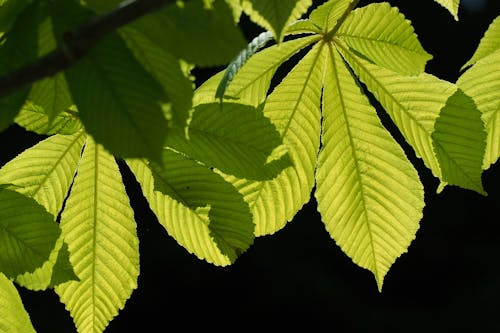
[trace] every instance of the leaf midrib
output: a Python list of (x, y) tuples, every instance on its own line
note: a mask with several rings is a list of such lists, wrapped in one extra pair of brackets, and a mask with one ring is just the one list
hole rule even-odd
[(348, 133), (349, 141), (351, 149), (351, 153), (355, 163), (355, 167), (357, 178), (359, 181), (360, 188), (363, 208), (363, 213), (367, 228), (370, 240), (370, 245), (372, 252), (374, 274), (378, 281), (379, 274), (377, 265), (377, 261), (376, 254), (374, 246), (374, 242), (372, 233), (370, 223), (367, 212), (367, 207), (364, 188), (361, 181), (361, 174), (356, 150), (352, 148), (355, 147), (352, 136), (350, 124), (349, 120), (346, 113), (346, 109), (339, 79), (338, 72), (336, 69), (335, 57), (333, 53), (332, 46), (333, 45), (329, 44), (329, 50), (333, 68), (332, 68), (335, 74), (334, 76), (337, 86), (337, 91), (339, 95), (339, 99), (341, 103), (341, 107), (342, 115), (344, 119)]

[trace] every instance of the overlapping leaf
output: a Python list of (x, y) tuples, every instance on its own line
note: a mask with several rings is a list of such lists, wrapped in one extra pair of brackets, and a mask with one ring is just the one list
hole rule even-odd
[(23, 194), (34, 199), (56, 218), (62, 208), (64, 200), (74, 177), (85, 137), (83, 131), (70, 135), (54, 135), (40, 142), (36, 145), (26, 150), (10, 161), (0, 169), (0, 183), (15, 185), (14, 189)]
[(394, 262), (408, 247), (418, 229), (424, 205), (424, 193), (418, 175), (401, 148), (380, 123), (375, 110), (361, 91), (342, 59), (332, 45), (326, 49), (327, 57), (327, 69), (325, 73), (323, 100), (322, 148), (319, 155), (316, 176), (317, 188), (315, 193), (318, 203), (318, 208), (328, 231), (342, 249), (357, 264), (372, 271), (381, 290), (385, 274)]
[(4, 273), (8, 278), (13, 278), (20, 274), (27, 272), (32, 272), (48, 260), (50, 254), (53, 249), (60, 234), (60, 230), (52, 215), (45, 211), (45, 209), (34, 200), (14, 191), (4, 188), (0, 190), (0, 272)]
[(483, 169), (488, 169), (491, 165), (497, 161), (500, 156), (500, 65), (500, 51), (496, 51), (490, 55), (480, 60), (463, 74), (457, 82), (458, 86), (469, 96), (472, 98), (475, 104), (482, 114), (482, 119), (485, 125), (487, 133), (487, 142), (483, 165)]
[(23, 106), (21, 110), (14, 120), (19, 125), (29, 131), (44, 135), (63, 134), (72, 134), (82, 129), (83, 127), (79, 119), (79, 116), (74, 107), (60, 113), (54, 118), (50, 120), (45, 110), (34, 104), (28, 101)]
[(460, 89), (451, 96), (450, 96), (440, 113), (439, 117), (436, 121), (432, 135), (434, 148), (439, 162), (442, 174), (442, 181), (452, 185), (456, 185), (485, 194), (483, 189), (481, 177), (482, 173), (482, 165), (485, 151), (486, 141), (486, 132), (480, 113), (471, 97), (467, 96)]
[(208, 104), (200, 104), (194, 108), (186, 135), (183, 129), (172, 130), (169, 134), (166, 142), (167, 146), (209, 166), (214, 167), (225, 173), (248, 179), (259, 180), (272, 179), (284, 168), (291, 165), (286, 155), (279, 159), (270, 160), (271, 153), (281, 145), (281, 138), (271, 122), (263, 116), (261, 110), (246, 105), (234, 103), (226, 103), (223, 110), (218, 102)]
[[(85, 134), (81, 131), (73, 135), (54, 135), (23, 152), (3, 166), (0, 170), (0, 183), (10, 183), (16, 191), (34, 199), (56, 218), (63, 207), (63, 203), (73, 179), (76, 170), (84, 140)], [(67, 248), (60, 236), (46, 263), (32, 273), (27, 273), (17, 277), (16, 282), (29, 289), (36, 290), (42, 290), (54, 284), (50, 283), (54, 278), (59, 281), (65, 278), (76, 279), (72, 271), (65, 268), (63, 272), (53, 268), (58, 261), (63, 267), (68, 261), (68, 255)]]
[(231, 61), (234, 56), (245, 46), (244, 36), (235, 24), (232, 11), (223, 0), (215, 0), (212, 9), (206, 9), (201, 1), (189, 1), (181, 5), (173, 4), (160, 11), (132, 23), (133, 28), (139, 31), (167, 52), (171, 53), (180, 58), (202, 67), (224, 65)]
[(272, 234), (284, 227), (293, 217), (296, 213), (309, 199), (314, 182), (314, 170), (316, 162), (316, 157), (319, 147), (321, 82), (323, 75), (323, 59), (321, 55), (321, 45), (318, 44), (309, 52), (274, 90), (268, 97), (264, 106), (264, 115), (270, 119), (280, 133), (284, 144), (293, 163), (293, 167), (285, 169), (273, 180), (260, 182), (250, 181), (227, 176), (226, 178), (244, 195), (245, 199), (250, 205), (256, 226), (256, 236)]
[(243, 0), (242, 5), (243, 11), (250, 17), (252, 21), (268, 30), (272, 32), (278, 42), (282, 41), (286, 27), (291, 23), (302, 16), (312, 4), (312, 0)]
[(179, 153), (166, 149), (163, 154), (163, 167), (156, 166), (151, 170), (146, 161), (138, 160), (128, 160), (127, 162), (140, 184), (143, 192), (159, 221), (177, 242), (199, 258), (214, 264), (224, 266), (233, 263), (239, 255), (247, 249), (253, 242), (254, 227), (249, 209), (242, 196), (220, 176), (201, 164)]
[[(98, 42), (83, 59), (66, 71), (66, 76), (71, 93), (78, 109), (80, 118), (87, 132), (108, 149), (118, 156), (158, 158), (165, 138), (167, 123), (162, 110), (166, 106), (167, 98), (162, 88), (135, 59), (121, 38), (115, 33), (111, 33)], [(70, 1), (59, 1), (53, 8), (52, 16), (55, 29), (57, 35), (62, 35), (63, 31), (77, 22), (83, 17), (91, 17), (89, 13)]]
[(346, 14), (354, 0), (329, 0), (316, 8), (312, 11), (308, 19), (321, 30), (326, 33), (330, 32), (333, 28), (337, 26), (338, 20), (342, 18)]
[[(27, 103), (32, 104), (42, 109), (49, 119), (49, 123), (53, 121), (60, 113), (69, 109), (74, 104), (71, 97), (65, 76), (61, 73), (58, 73), (53, 76), (48, 77), (34, 83), (27, 98)], [(49, 17), (45, 17), (38, 27), (38, 56), (41, 57), (52, 51), (57, 47), (57, 43), (53, 33), (52, 19)]]
[[(41, 10), (38, 3), (32, 3), (25, 8), (16, 18), (15, 22), (12, 23), (12, 27), (2, 39), (5, 39), (0, 48), (0, 75), (4, 75), (29, 63), (33, 62), (37, 56), (37, 36), (31, 32), (37, 30), (38, 23), (41, 19)], [(11, 124), (18, 113), (26, 98), (29, 91), (29, 87), (23, 87), (13, 93), (4, 97), (0, 98), (0, 130), (3, 130)], [(4, 9), (13, 1), (9, 1), (0, 8)], [(16, 11), (22, 7), (24, 1), (20, 1), (20, 7)]]
[(71, 281), (58, 285), (55, 290), (71, 314), (79, 332), (102, 332), (110, 321), (124, 305), (137, 285), (137, 279), (139, 272), (139, 264), (138, 241), (133, 213), (115, 160), (102, 146), (98, 145), (89, 137), (86, 141), (84, 150), (71, 192), (61, 216), (62, 233), (70, 251), (70, 260), (80, 281)]
[(354, 10), (346, 19), (340, 27), (336, 35), (346, 42), (348, 46), (372, 62), (378, 65), (403, 74), (411, 75), (415, 75), (424, 71), (427, 61), (433, 58), (422, 47), (410, 23), (395, 7), (391, 7), (388, 3), (373, 4)]
[(407, 141), (413, 148), (417, 156), (423, 159), (425, 164), (437, 178), (442, 178), (440, 167), (433, 148), (432, 134), (434, 130), (434, 125), (440, 111), (446, 104), (449, 97), (456, 91), (456, 87), (452, 84), (425, 73), (417, 76), (403, 76), (397, 73), (372, 64), (353, 54), (346, 48), (342, 48), (342, 53), (361, 80), (380, 102)]
[(183, 71), (179, 59), (167, 52), (161, 47), (150, 40), (147, 36), (143, 34), (132, 25), (124, 28), (120, 30), (120, 34), (136, 57), (146, 70), (154, 76), (162, 86), (169, 98), (171, 105), (171, 109), (164, 109), (165, 117), (170, 121), (169, 125), (176, 125), (180, 127), (184, 127), (189, 116), (188, 112), (191, 107), (193, 94), (193, 84)]
[(18, 332), (27, 333), (34, 333), (36, 332), (24, 307), (21, 299), (14, 284), (2, 274), (0, 272), (0, 333), (14, 333)]
[[(306, 47), (319, 39), (318, 36), (310, 36), (284, 42), (279, 45), (274, 45), (263, 50), (255, 54), (247, 60), (243, 67), (238, 67), (236, 72), (231, 74), (232, 80), (228, 81), (224, 88), (224, 98), (231, 102), (236, 102), (258, 107), (266, 98), (271, 82), (271, 80), (279, 66), (295, 54)], [(207, 80), (197, 89), (192, 103), (195, 105), (217, 102), (216, 96), (222, 79), (224, 74), (222, 72)]]

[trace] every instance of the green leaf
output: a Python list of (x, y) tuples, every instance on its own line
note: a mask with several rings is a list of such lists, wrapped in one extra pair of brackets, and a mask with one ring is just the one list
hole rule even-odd
[[(72, 96), (77, 106), (81, 120), (86, 130), (98, 143), (102, 143), (108, 150), (120, 157), (145, 157), (153, 159), (158, 159), (162, 149), (167, 127), (167, 123), (162, 111), (166, 106), (167, 99), (161, 86), (135, 59), (121, 38), (115, 33), (111, 33), (98, 42), (89, 52), (86, 56), (65, 72)], [(78, 7), (71, 1), (59, 1), (53, 12), (54, 27), (61, 35), (67, 27), (66, 23), (72, 19), (76, 20), (81, 16), (88, 16), (86, 11)]]
[(312, 4), (312, 0), (242, 0), (242, 6), (243, 10), (250, 18), (253, 22), (272, 32), (279, 44), (283, 41), (284, 33), (288, 25), (301, 17)]
[(228, 65), (223, 77), (220, 82), (217, 88), (216, 92), (215, 97), (221, 100), (221, 103), (225, 93), (225, 92), (230, 83), (238, 71), (248, 60), (252, 55), (260, 49), (265, 46), (266, 43), (272, 39), (272, 34), (267, 31), (260, 34), (251, 41), (244, 50), (240, 52), (234, 60)]
[(336, 26), (338, 21), (344, 14), (349, 8), (353, 1), (354, 0), (329, 0), (316, 8), (311, 12), (310, 17), (311, 22), (317, 26), (324, 32), (328, 32)]
[(255, 235), (259, 236), (272, 234), (284, 227), (295, 215), (300, 208), (309, 200), (314, 183), (314, 173), (319, 146), (320, 120), (320, 97), (323, 74), (323, 58), (321, 54), (322, 42), (313, 48), (291, 71), (269, 96), (264, 106), (264, 114), (276, 126), (294, 166), (283, 170), (274, 180), (257, 182), (226, 176), (244, 197), (250, 206), (256, 226)]
[(8, 32), (20, 13), (31, 1), (29, 0), (3, 0), (0, 4), (0, 38), (7, 32)]
[[(250, 105), (257, 107), (266, 99), (271, 82), (271, 80), (279, 66), (295, 54), (301, 50), (319, 39), (319, 36), (310, 36), (284, 42), (279, 45), (275, 45), (265, 49), (253, 55), (235, 75), (230, 83), (226, 88), (224, 98), (230, 101)], [(193, 101), (193, 105), (217, 102), (215, 97), (217, 88), (224, 74), (222, 72), (207, 80), (196, 90)]]
[(164, 228), (179, 244), (198, 257), (216, 265), (225, 266), (234, 262), (240, 254), (248, 249), (253, 242), (254, 237), (253, 233), (254, 227), (249, 209), (242, 196), (228, 183), (219, 175), (211, 171), (206, 167), (180, 154), (166, 149), (163, 155), (163, 167), (155, 167), (150, 169), (146, 161), (140, 160), (126, 160), (141, 186), (143, 192), (151, 208)]
[(54, 135), (40, 142), (36, 145), (26, 150), (3, 166), (0, 170), (0, 183), (11, 184), (15, 186), (14, 190), (34, 199), (56, 218), (61, 210), (76, 171), (85, 137), (84, 131), (81, 131), (72, 135)]
[(442, 180), (451, 185), (457, 185), (463, 188), (470, 189), (482, 194), (486, 194), (483, 189), (481, 177), (482, 173), (482, 165), (486, 143), (486, 133), (483, 121), (481, 119), (481, 114), (471, 98), (465, 94), (460, 89), (448, 99), (445, 107), (441, 110), (440, 114), (435, 124), (435, 129), (432, 135), (434, 148), (442, 171)]
[[(28, 5), (17, 17), (11, 28), (2, 38), (2, 43), (0, 43), (0, 76), (10, 73), (33, 61), (37, 58), (37, 36), (32, 32), (37, 30), (39, 21), (41, 18), (41, 11), (38, 2)], [(9, 95), (0, 98), (0, 132), (10, 126), (21, 108), (28, 94), (30, 87), (23, 87)]]
[(49, 259), (40, 267), (31, 273), (25, 273), (16, 277), (15, 282), (21, 286), (34, 291), (46, 290), (48, 288), (52, 288), (61, 283), (71, 280), (78, 280), (78, 279), (69, 260), (69, 252), (66, 243), (62, 242), (64, 237), (60, 236), (56, 243), (54, 248), (50, 254)]
[(490, 25), (486, 32), (481, 40), (477, 49), (471, 58), (462, 68), (463, 69), (469, 66), (474, 64), (480, 60), (497, 51), (500, 50), (500, 16), (498, 16)]
[(29, 131), (44, 135), (61, 134), (71, 134), (75, 133), (83, 128), (77, 112), (74, 107), (68, 109), (58, 114), (54, 119), (50, 120), (48, 114), (40, 107), (28, 101), (23, 106), (21, 110), (14, 120), (19, 125)]
[(231, 9), (223, 0), (215, 0), (212, 9), (206, 9), (201, 1), (191, 1), (183, 3), (179, 2), (138, 20), (130, 24), (133, 28), (145, 35), (152, 41), (169, 53), (201, 67), (224, 65), (231, 61), (238, 52), (245, 47), (246, 43), (244, 36), (235, 23)]
[(276, 160), (271, 160), (271, 153), (281, 145), (281, 137), (269, 120), (263, 116), (262, 111), (246, 105), (233, 103), (224, 103), (223, 110), (217, 102), (211, 104), (202, 104), (195, 107), (186, 133), (181, 129), (173, 131), (168, 135), (166, 145), (208, 166), (214, 167), (227, 174), (231, 174), (241, 178), (262, 180), (274, 178), (282, 169), (291, 164), (286, 155)]
[(338, 42), (342, 54), (359, 77), (385, 109), (405, 139), (412, 147), (418, 157), (423, 159), (425, 164), (435, 176), (442, 180), (442, 175), (438, 161), (434, 151), (431, 135), (434, 131), (434, 124), (439, 115), (440, 111), (446, 104), (449, 97), (455, 93), (457, 89), (455, 85), (437, 78), (431, 75), (423, 73), (416, 76), (406, 76), (372, 64), (350, 52), (346, 47)]
[(406, 252), (418, 229), (424, 205), (424, 192), (417, 173), (402, 149), (382, 125), (375, 110), (361, 92), (360, 88), (339, 54), (331, 46), (327, 50), (328, 66), (325, 76), (323, 99), (322, 149), (319, 155), (316, 177), (317, 189), (315, 193), (318, 204), (318, 209), (329, 233), (343, 250), (355, 263), (371, 271), (374, 275), (380, 291), (385, 276), (394, 262), (402, 253)]
[(133, 214), (121, 177), (118, 167), (113, 157), (101, 146), (94, 143), (92, 139), (88, 137), (70, 195), (61, 216), (62, 233), (69, 249), (71, 263), (80, 281), (71, 281), (56, 286), (55, 290), (73, 318), (79, 332), (102, 332), (123, 306), (137, 285), (137, 278), (139, 274), (139, 258), (138, 241)]
[[(14, 185), (13, 189), (34, 199), (56, 218), (61, 210), (75, 173), (85, 137), (83, 131), (72, 135), (55, 135), (48, 138), (23, 152), (3, 166), (0, 170), (0, 183), (8, 183)], [(16, 278), (16, 282), (25, 287), (32, 290), (43, 290), (51, 286), (51, 279), (56, 275), (62, 274), (62, 278), (75, 276), (60, 271), (55, 265), (57, 261), (63, 260), (68, 254), (64, 252), (63, 241), (60, 237), (46, 262), (32, 273), (26, 273)]]
[(453, 16), (456, 21), (458, 21), (458, 11), (460, 0), (434, 0), (449, 11)]
[(378, 65), (402, 74), (415, 75), (424, 71), (427, 61), (433, 57), (425, 51), (418, 40), (410, 21), (406, 20), (404, 16), (395, 7), (391, 7), (388, 3), (376, 3), (355, 10), (349, 15), (339, 29), (337, 35), (345, 41), (348, 46), (369, 60)]
[(26, 333), (34, 333), (36, 332), (32, 325), (29, 316), (24, 307), (18, 292), (14, 284), (2, 274), (0, 272), (0, 333), (15, 333), (19, 332)]
[(307, 34), (321, 34), (321, 30), (313, 23), (310, 20), (306, 19), (299, 19), (301, 20), (297, 20), (288, 26), (285, 31), (285, 35)]
[[(37, 106), (46, 113), (50, 122), (54, 120), (58, 114), (70, 108), (73, 104), (67, 83), (64, 74), (59, 73), (41, 80), (34, 83), (28, 96), (28, 100), (33, 104)], [(57, 47), (57, 43), (53, 33), (52, 21), (50, 17), (46, 17), (40, 24), (38, 28), (38, 56), (43, 56), (52, 51)]]
[(233, 13), (234, 18), (236, 23), (240, 21), (239, 20), (241, 16), (242, 13), (241, 0), (225, 0), (227, 4), (231, 9)]
[(48, 258), (60, 234), (59, 228), (52, 215), (46, 212), (44, 208), (32, 199), (14, 191), (3, 189), (0, 192), (0, 272), (4, 273), (8, 278), (13, 278), (26, 272), (32, 272), (43, 264)]
[(180, 127), (185, 127), (189, 115), (189, 111), (192, 107), (193, 89), (193, 83), (183, 72), (179, 59), (167, 52), (160, 46), (156, 44), (145, 35), (131, 26), (126, 26), (120, 30), (120, 34), (125, 41), (128, 47), (146, 70), (154, 76), (157, 81), (161, 84), (171, 103), (171, 109), (164, 110), (167, 120), (172, 120), (169, 125), (175, 124)]
[(500, 66), (497, 65), (500, 63), (500, 51), (496, 51), (490, 55), (480, 60), (473, 66), (469, 69), (458, 79), (457, 84), (466, 94), (472, 98), (475, 104), (482, 114), (482, 119), (485, 125), (487, 133), (486, 146), (486, 150), (483, 163), (483, 169), (487, 169), (499, 159), (500, 155)]

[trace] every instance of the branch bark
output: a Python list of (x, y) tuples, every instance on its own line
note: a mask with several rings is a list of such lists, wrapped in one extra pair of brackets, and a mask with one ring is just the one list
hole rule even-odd
[(83, 24), (64, 35), (64, 40), (63, 45), (31, 64), (0, 77), (0, 98), (10, 94), (21, 88), (26, 86), (46, 77), (54, 75), (70, 67), (89, 52), (90, 49), (102, 38), (107, 34), (139, 18), (162, 8), (164, 5), (175, 2), (175, 0), (129, 0), (123, 2), (119, 7), (90, 21)]

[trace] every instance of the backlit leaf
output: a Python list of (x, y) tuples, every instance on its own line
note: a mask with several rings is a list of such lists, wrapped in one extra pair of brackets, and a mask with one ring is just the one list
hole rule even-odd
[(148, 37), (130, 25), (125, 27), (120, 30), (120, 34), (136, 57), (146, 70), (154, 76), (162, 86), (166, 93), (171, 104), (171, 109), (164, 110), (167, 120), (171, 120), (170, 125), (176, 125), (180, 127), (184, 127), (189, 116), (188, 112), (192, 106), (193, 90), (193, 83), (183, 72), (179, 59), (167, 52), (160, 46), (151, 41)]
[(34, 200), (14, 191), (6, 189), (0, 189), (0, 272), (4, 273), (8, 278), (13, 278), (26, 272), (32, 272), (43, 264), (48, 258), (60, 234), (60, 230), (52, 215), (45, 211), (45, 209)]
[(485, 125), (487, 133), (487, 141), (486, 151), (483, 164), (483, 169), (488, 169), (491, 165), (497, 161), (500, 156), (500, 65), (500, 51), (497, 51), (492, 54), (480, 60), (463, 74), (458, 80), (457, 84), (466, 94), (472, 98), (475, 104), (482, 114), (482, 119)]
[(27, 130), (40, 134), (46, 135), (59, 134), (72, 134), (84, 128), (79, 120), (79, 116), (74, 108), (70, 108), (60, 113), (53, 119), (49, 120), (49, 117), (45, 111), (40, 107), (28, 101), (23, 106), (21, 110), (15, 119), (16, 123)]
[(354, 0), (330, 0), (325, 2), (313, 10), (310, 15), (310, 21), (317, 26), (324, 32), (328, 32), (336, 26), (338, 20), (342, 17), (353, 1)]
[(381, 66), (403, 74), (414, 75), (418, 74), (424, 71), (427, 61), (433, 58), (422, 47), (417, 37), (411, 24), (395, 7), (391, 7), (388, 3), (375, 3), (355, 10), (349, 15), (339, 29), (337, 35), (345, 41), (348, 46), (374, 63)]
[[(79, 112), (80, 118), (87, 132), (93, 136), (98, 143), (102, 143), (107, 149), (120, 157), (146, 157), (154, 159), (159, 157), (166, 133), (167, 123), (162, 111), (167, 105), (167, 98), (161, 86), (135, 59), (121, 38), (115, 33), (110, 33), (97, 43), (86, 56), (66, 71), (66, 76), (71, 93)], [(87, 12), (71, 1), (60, 1), (54, 6), (53, 17), (56, 32), (62, 34), (70, 23), (74, 24), (72, 20), (76, 21), (82, 16), (90, 16)]]
[(242, 0), (242, 6), (243, 10), (251, 19), (255, 23), (272, 32), (278, 42), (282, 42), (285, 30), (288, 25), (302, 16), (312, 4), (312, 0)]
[(30, 318), (24, 307), (18, 292), (14, 284), (2, 274), (0, 272), (0, 333), (34, 333), (36, 332), (30, 320)]
[(243, 194), (251, 209), (256, 226), (255, 235), (260, 236), (274, 233), (283, 228), (286, 224), (309, 199), (314, 183), (314, 172), (319, 145), (320, 121), (320, 98), (323, 74), (323, 58), (321, 54), (322, 44), (318, 44), (301, 60), (269, 96), (264, 106), (264, 115), (269, 118), (276, 127), (282, 138), (284, 144), (292, 161), (293, 166), (284, 170), (274, 180), (257, 182), (228, 176), (226, 178)]
[(225, 266), (233, 263), (242, 252), (246, 251), (253, 242), (253, 235), (254, 227), (248, 206), (243, 200), (242, 196), (228, 183), (221, 177), (204, 166), (180, 154), (166, 149), (163, 155), (163, 167), (156, 166), (151, 170), (145, 160), (126, 160), (141, 186), (142, 190), (151, 208), (164, 228), (177, 242), (199, 258), (216, 265)]
[(412, 147), (418, 157), (422, 158), (425, 164), (435, 176), (442, 180), (442, 174), (434, 150), (431, 136), (434, 130), (434, 125), (441, 109), (445, 106), (448, 99), (457, 89), (455, 85), (439, 79), (431, 75), (423, 73), (416, 76), (406, 76), (372, 64), (348, 51), (345, 47), (341, 47), (342, 54), (362, 81), (382, 105), (406, 140)]
[[(5, 42), (0, 43), (0, 76), (4, 75), (22, 67), (23, 66), (34, 61), (37, 57), (37, 36), (31, 32), (37, 30), (38, 24), (41, 17), (40, 3), (36, 2), (29, 5), (20, 13), (9, 31), (2, 38)], [(0, 132), (10, 126), (24, 103), (30, 88), (28, 87), (22, 87), (11, 94), (0, 98)]]
[(133, 213), (115, 160), (102, 146), (96, 145), (89, 136), (86, 143), (77, 174), (64, 210), (61, 216), (61, 229), (70, 253), (70, 260), (80, 281), (71, 281), (58, 285), (55, 290), (71, 315), (80, 333), (94, 332), (102, 332), (111, 320), (125, 304), (132, 292), (137, 286), (137, 279), (139, 272), (139, 262), (138, 241)]
[(322, 149), (319, 156), (316, 174), (317, 189), (315, 193), (322, 219), (328, 231), (342, 249), (357, 264), (370, 270), (374, 275), (381, 291), (385, 276), (392, 264), (402, 253), (406, 252), (418, 229), (424, 205), (424, 192), (417, 173), (402, 149), (381, 124), (374, 109), (362, 94), (359, 86), (339, 55), (332, 47), (328, 47), (328, 66), (325, 76), (323, 99)]
[(471, 58), (462, 68), (462, 69), (469, 66), (474, 64), (478, 61), (495, 52), (500, 50), (500, 16), (498, 16), (490, 25), (480, 42), (478, 47), (475, 52)]
[(482, 194), (486, 194), (483, 189), (481, 178), (482, 174), (482, 164), (484, 157), (486, 142), (486, 133), (483, 121), (481, 119), (481, 114), (471, 97), (467, 96), (460, 89), (449, 98), (436, 121), (432, 135), (433, 142), (436, 154), (439, 161), (442, 173), (442, 180), (451, 185), (457, 185), (463, 188), (470, 189)]
[(232, 10), (223, 0), (214, 0), (213, 9), (206, 9), (201, 1), (191, 1), (185, 2), (181, 5), (177, 2), (164, 8), (164, 9), (142, 18), (132, 23), (132, 27), (143, 34), (167, 52), (187, 61), (202, 67), (228, 64), (246, 44), (243, 34), (235, 23)]
[(271, 161), (271, 154), (281, 143), (281, 137), (271, 122), (262, 115), (262, 111), (247, 105), (234, 103), (225, 103), (222, 110), (220, 103), (200, 104), (194, 108), (186, 135), (184, 130), (172, 130), (167, 137), (166, 145), (208, 166), (214, 167), (225, 173), (234, 175), (238, 177), (257, 180), (273, 179), (284, 167), (290, 166), (290, 162), (285, 156), (279, 160)]
[(456, 21), (458, 21), (458, 11), (460, 0), (434, 0), (448, 10), (453, 16)]

